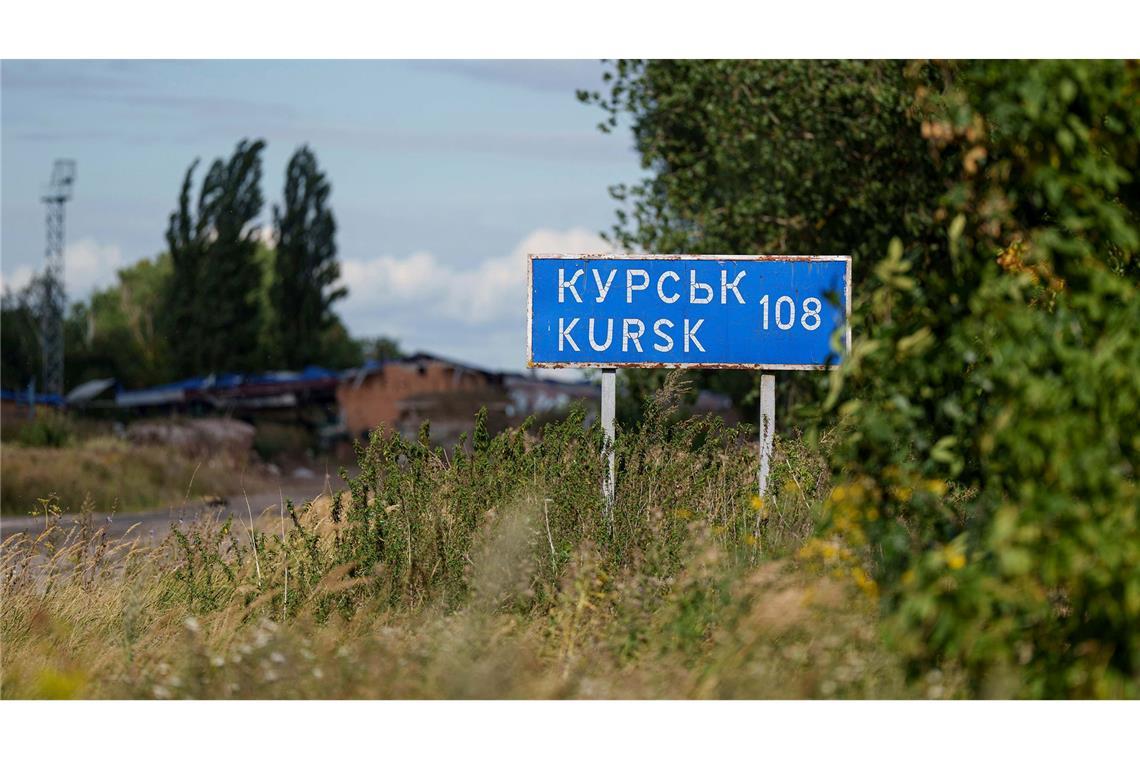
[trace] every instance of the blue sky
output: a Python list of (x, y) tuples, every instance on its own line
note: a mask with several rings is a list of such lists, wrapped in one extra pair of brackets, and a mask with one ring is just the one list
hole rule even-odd
[(267, 202), (261, 218), (267, 224), (281, 192), (285, 164), (296, 146), (310, 144), (332, 183), (342, 269), (351, 296), (337, 308), (355, 335), (394, 335), (406, 348), (433, 351), (493, 368), (520, 369), (525, 345), (525, 252), (596, 252), (607, 248), (595, 234), (613, 224), (614, 206), (606, 187), (641, 176), (628, 131), (606, 136), (595, 129), (602, 113), (577, 101), (575, 89), (601, 87), (602, 64), (590, 61), (6, 61), (0, 64), (0, 268), (5, 286), (20, 287), (43, 262), (44, 228), (39, 194), (57, 157), (77, 159), (75, 198), (68, 206), (66, 266), (69, 296), (79, 298), (113, 281), (115, 269), (162, 251), (167, 218), (175, 205), (182, 176), (192, 160), (227, 156), (241, 137), (265, 137), (263, 192)]

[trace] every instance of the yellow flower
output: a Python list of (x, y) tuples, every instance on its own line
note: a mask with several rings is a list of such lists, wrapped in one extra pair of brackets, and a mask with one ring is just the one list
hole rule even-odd
[(878, 594), (877, 584), (874, 580), (868, 577), (864, 570), (860, 567), (855, 567), (851, 569), (851, 574), (857, 586), (868, 596), (873, 597)]
[(945, 547), (942, 552), (945, 561), (948, 567), (952, 570), (960, 570), (966, 565), (967, 559), (965, 555), (958, 546), (952, 544)]
[(758, 512), (763, 512), (765, 508), (764, 500), (760, 496), (754, 495), (751, 498), (750, 505), (752, 509)]
[(937, 496), (942, 496), (946, 492), (948, 487), (946, 482), (936, 479), (929, 479), (923, 482), (925, 490)]
[(896, 486), (891, 489), (892, 495), (900, 502), (909, 502), (913, 493), (911, 488), (906, 486)]
[(749, 534), (744, 537), (744, 543), (750, 546), (756, 546), (758, 542), (756, 536)]
[(685, 520), (689, 519), (692, 515), (691, 511), (684, 508), (680, 508), (673, 511), (673, 513), (676, 518), (681, 520)]

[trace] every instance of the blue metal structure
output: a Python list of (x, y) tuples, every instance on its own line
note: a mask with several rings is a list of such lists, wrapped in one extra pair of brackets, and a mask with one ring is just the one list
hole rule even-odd
[(851, 341), (849, 328), (851, 261), (849, 256), (587, 256), (567, 257), (536, 255), (529, 259), (528, 365), (534, 367), (710, 367), (796, 370), (818, 370), (836, 367)]

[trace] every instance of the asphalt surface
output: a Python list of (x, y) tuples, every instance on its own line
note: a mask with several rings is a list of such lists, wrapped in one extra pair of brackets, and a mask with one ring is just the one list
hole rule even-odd
[[(287, 498), (299, 505), (314, 498), (329, 489), (335, 491), (345, 486), (339, 477), (331, 476), (327, 484), (324, 475), (308, 477), (282, 477), (271, 487), (252, 493), (237, 493), (225, 497), (224, 503), (211, 505), (198, 500), (193, 500), (150, 510), (113, 514), (94, 513), (93, 518), (94, 528), (106, 527), (108, 538), (121, 538), (129, 532), (132, 537), (145, 537), (160, 541), (170, 530), (171, 525), (186, 524), (208, 515), (223, 521), (231, 514), (248, 524), (250, 512), (255, 519), (267, 510), (278, 512)], [(45, 517), (2, 515), (0, 519), (0, 542), (17, 533), (30, 533), (37, 534), (45, 528)], [(65, 514), (60, 516), (58, 525), (65, 534), (80, 523), (81, 517), (77, 514)]]

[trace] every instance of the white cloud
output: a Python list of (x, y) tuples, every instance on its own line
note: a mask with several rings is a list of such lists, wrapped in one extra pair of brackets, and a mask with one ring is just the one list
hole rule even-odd
[(349, 307), (363, 306), (369, 303), (401, 304), (406, 306), (428, 308), (469, 324), (491, 324), (522, 314), (525, 321), (526, 256), (530, 253), (601, 253), (612, 249), (599, 235), (580, 228), (565, 230), (538, 229), (531, 233), (509, 254), (485, 260), (471, 268), (461, 268), (442, 263), (432, 252), (420, 251), (403, 258), (382, 255), (372, 259), (345, 259), (341, 266), (344, 283), (350, 288)]
[[(342, 309), (352, 330), (358, 333), (387, 333), (401, 340), (404, 347), (435, 351), (496, 367), (521, 367), (525, 336), (526, 306), (526, 260), (528, 254), (577, 254), (610, 252), (615, 249), (598, 235), (583, 228), (564, 230), (540, 228), (527, 235), (512, 251), (465, 268), (440, 261), (434, 254), (422, 250), (403, 257), (381, 255), (370, 259), (348, 258), (341, 261), (342, 281), (350, 290)], [(445, 329), (439, 327), (441, 320), (449, 323)]]
[[(64, 254), (64, 277), (66, 292), (69, 300), (86, 299), (94, 288), (107, 287), (115, 282), (117, 271), (124, 265), (121, 248), (114, 244), (102, 244), (91, 238), (85, 238), (65, 245)], [(14, 293), (26, 286), (35, 275), (43, 271), (43, 264), (37, 267), (21, 266), (9, 273), (0, 273), (0, 289), (8, 288)]]
[[(117, 272), (124, 264), (121, 248), (115, 244), (103, 244), (91, 238), (85, 238), (64, 245), (64, 281), (68, 299), (73, 301), (87, 298), (93, 289), (107, 287), (116, 281)], [(8, 273), (0, 272), (0, 290), (9, 289), (14, 293), (25, 287), (35, 276), (43, 271), (42, 261), (38, 267), (23, 265)]]
[(64, 279), (69, 299), (77, 300), (87, 297), (94, 288), (106, 287), (115, 281), (117, 271), (123, 266), (122, 251), (116, 244), (101, 244), (90, 238), (85, 238), (66, 245), (64, 251)]
[(14, 294), (25, 288), (32, 279), (35, 273), (31, 267), (25, 266), (20, 266), (13, 271), (10, 275), (0, 272), (0, 292), (11, 292)]

